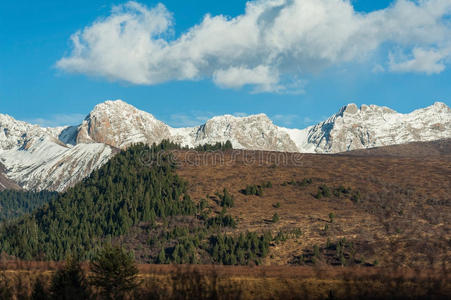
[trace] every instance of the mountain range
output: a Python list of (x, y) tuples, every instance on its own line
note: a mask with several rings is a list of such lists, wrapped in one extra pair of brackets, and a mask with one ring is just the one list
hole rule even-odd
[(416, 110), (407, 114), (401, 114), (387, 107), (349, 104), (323, 122), (303, 129), (290, 129), (277, 126), (264, 114), (239, 117), (228, 115), (214, 117), (200, 126), (183, 128), (173, 128), (146, 112), (140, 110), (120, 100), (102, 102), (95, 106), (79, 126), (46, 128), (16, 120), (9, 115), (0, 114), (0, 189), (11, 188), (21, 188), (29, 190), (51, 190), (62, 191), (76, 183), (107, 162), (115, 153), (135, 143), (157, 143), (165, 139), (191, 147), (230, 140), (235, 149), (314, 153), (338, 153), (353, 150), (423, 141), (430, 141), (451, 138), (451, 109), (445, 103), (437, 102), (428, 107)]

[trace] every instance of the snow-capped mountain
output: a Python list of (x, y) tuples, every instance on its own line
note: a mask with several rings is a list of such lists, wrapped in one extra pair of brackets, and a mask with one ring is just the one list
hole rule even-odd
[(299, 150), (286, 132), (280, 130), (266, 115), (262, 114), (245, 117), (235, 117), (231, 115), (218, 116), (209, 120), (204, 124), (196, 127), (184, 128), (173, 128), (158, 120), (151, 114), (137, 109), (121, 100), (107, 101), (96, 106), (77, 129), (66, 137), (68, 141), (75, 141), (75, 144), (102, 143), (118, 148), (125, 148), (132, 144), (141, 142), (150, 144), (159, 142), (164, 139), (169, 139), (185, 146), (193, 147), (200, 144), (231, 141), (235, 148), (246, 149), (289, 151), (294, 152)]
[(168, 139), (171, 135), (168, 126), (150, 114), (140, 110), (120, 100), (115, 101), (107, 101), (96, 106), (77, 129), (75, 140), (77, 144), (96, 143), (103, 143), (118, 148), (123, 148), (137, 142), (148, 143), (159, 142), (163, 139)]
[(298, 150), (288, 133), (283, 131), (277, 126), (264, 114), (259, 114), (246, 117), (236, 117), (231, 115), (227, 115), (214, 117), (201, 126), (190, 128), (183, 128), (179, 129), (171, 128), (171, 139), (179, 143), (192, 147), (201, 144), (213, 144), (217, 142), (225, 142), (230, 139), (235, 149), (250, 149), (261, 150), (278, 151), (297, 152)]
[(113, 153), (113, 148), (105, 144), (65, 144), (64, 133), (68, 128), (42, 128), (38, 126), (15, 120), (9, 116), (0, 114), (0, 162), (4, 167), (5, 175), (24, 189), (37, 190), (47, 189), (61, 191), (79, 181), (88, 175), (95, 169), (107, 162)]
[(299, 152), (335, 153), (353, 150), (398, 144), (419, 141), (432, 141), (451, 137), (451, 109), (445, 103), (437, 102), (428, 107), (416, 110), (408, 114), (401, 114), (387, 107), (382, 107), (374, 105), (363, 105), (359, 108), (354, 104), (350, 104), (341, 108), (339, 112), (322, 122), (302, 130), (294, 129), (285, 129), (296, 144)]
[(123, 149), (134, 143), (157, 143), (164, 139), (169, 139), (185, 146), (193, 147), (201, 144), (231, 141), (235, 149), (244, 149), (320, 153), (331, 153), (418, 141), (428, 141), (446, 138), (451, 138), (451, 110), (446, 104), (438, 102), (426, 108), (416, 110), (408, 114), (402, 114), (385, 107), (363, 105), (359, 108), (354, 104), (347, 105), (325, 121), (304, 129), (289, 129), (277, 126), (264, 114), (242, 117), (228, 115), (215, 117), (200, 126), (185, 128), (173, 128), (158, 120), (152, 115), (136, 108), (120, 100), (103, 102), (96, 106), (79, 126), (44, 128), (16, 120), (9, 116), (0, 114), (0, 164), (5, 167), (1, 169), (9, 179), (23, 188), (36, 190), (47, 189), (61, 191), (79, 181), (110, 159), (118, 149)]

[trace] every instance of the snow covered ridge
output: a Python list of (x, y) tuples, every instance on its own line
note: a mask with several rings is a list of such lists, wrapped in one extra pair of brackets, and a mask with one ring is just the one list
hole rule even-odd
[(158, 143), (165, 138), (192, 147), (201, 144), (231, 141), (234, 148), (243, 149), (319, 153), (334, 153), (357, 149), (419, 141), (430, 141), (445, 138), (451, 138), (451, 110), (446, 104), (438, 102), (428, 107), (416, 110), (408, 114), (400, 114), (386, 107), (362, 105), (359, 109), (354, 103), (345, 106), (327, 120), (304, 129), (289, 129), (276, 126), (266, 115), (262, 114), (245, 117), (236, 117), (229, 115), (215, 117), (200, 126), (185, 128), (173, 128), (158, 120), (151, 114), (137, 109), (121, 100), (99, 103), (79, 126), (51, 128), (44, 128), (16, 120), (9, 116), (0, 114), (0, 163), (5, 166), (7, 177), (24, 188), (35, 190), (48, 189), (61, 191), (73, 185), (109, 160), (117, 149), (123, 149), (134, 143)]
[(285, 129), (294, 141), (299, 151), (304, 152), (329, 153), (335, 153), (353, 150), (421, 141), (432, 141), (451, 137), (451, 109), (445, 103), (437, 102), (432, 105), (423, 109), (419, 109), (407, 114), (401, 114), (389, 108), (372, 105), (363, 105), (359, 108), (354, 104), (350, 104), (341, 108), (339, 112), (322, 122), (302, 130), (292, 129)]

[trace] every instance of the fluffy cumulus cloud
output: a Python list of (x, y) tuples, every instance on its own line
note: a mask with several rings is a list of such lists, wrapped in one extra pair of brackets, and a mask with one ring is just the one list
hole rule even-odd
[(451, 49), (439, 49), (441, 50), (430, 49), (414, 48), (412, 52), (411, 58), (403, 58), (401, 62), (397, 62), (393, 54), (390, 54), (390, 70), (397, 72), (414, 72), (430, 74), (437, 74), (441, 72), (445, 69), (445, 61), (450, 57)]
[(221, 69), (213, 72), (213, 78), (214, 82), (219, 86), (227, 88), (239, 88), (244, 85), (254, 85), (258, 88), (254, 91), (274, 91), (280, 87), (277, 87), (278, 81), (278, 76), (271, 71), (268, 66), (261, 65), (251, 69), (242, 66), (238, 67), (231, 67), (225, 70)]
[(173, 29), (173, 19), (171, 13), (161, 4), (151, 8), (133, 1), (114, 7), (110, 16), (100, 19), (71, 36), (73, 48), (69, 54), (57, 62), (57, 66), (65, 71), (83, 73), (138, 84), (156, 84), (173, 80), (189, 80), (212, 79), (219, 87), (236, 89), (246, 85), (252, 86), (254, 92), (298, 92), (303, 90), (304, 81), (299, 79), (329, 67), (351, 62), (361, 62), (373, 59), (372, 55), (376, 50), (387, 51), (386, 61), (372, 62), (387, 70), (398, 72), (417, 72), (429, 74), (439, 73), (445, 69), (451, 58), (451, 0), (397, 0), (388, 8), (368, 13), (356, 12), (349, 0), (255, 0), (247, 3), (245, 13), (233, 18), (220, 15), (216, 16), (206, 15), (202, 21), (180, 36), (175, 36)]

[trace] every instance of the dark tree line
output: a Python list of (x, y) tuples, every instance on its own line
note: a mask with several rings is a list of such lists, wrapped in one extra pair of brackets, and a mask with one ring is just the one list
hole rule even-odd
[(222, 150), (220, 151), (232, 150), (233, 148), (232, 143), (228, 140), (224, 143), (218, 142), (214, 144), (208, 144), (200, 145), (194, 148), (194, 150), (199, 151), (217, 151)]
[(46, 191), (34, 192), (26, 191), (8, 190), (0, 191), (0, 222), (6, 220), (16, 218), (23, 215), (31, 212), (35, 209), (42, 206), (46, 203), (51, 201), (57, 197), (58, 193), (54, 192)]
[(260, 264), (262, 259), (269, 253), (269, 245), (273, 238), (269, 232), (259, 236), (256, 232), (246, 232), (248, 233), (237, 235), (239, 236), (223, 235), (211, 236), (208, 250), (214, 262), (229, 265), (246, 265), (251, 263)]

